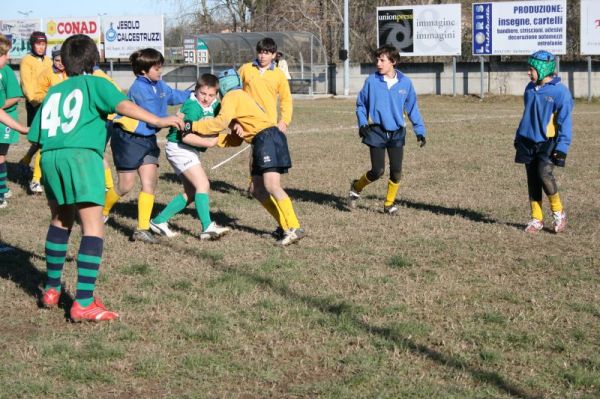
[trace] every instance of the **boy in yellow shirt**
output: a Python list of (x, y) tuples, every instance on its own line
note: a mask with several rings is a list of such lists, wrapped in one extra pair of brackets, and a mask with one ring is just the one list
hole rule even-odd
[(240, 88), (242, 84), (239, 76), (233, 68), (219, 74), (219, 88), (222, 98), (220, 113), (214, 119), (206, 119), (194, 122), (186, 122), (184, 133), (196, 132), (201, 135), (212, 135), (220, 132), (227, 128), (233, 120), (237, 121), (243, 131), (241, 137), (232, 134), (219, 136), (219, 147), (238, 146), (244, 141), (252, 144), (252, 169), (253, 195), (267, 210), (275, 219), (280, 226), (285, 226), (284, 234), (275, 244), (282, 246), (289, 245), (302, 239), (305, 235), (305, 231), (301, 227), (296, 215), (290, 198), (281, 186), (281, 174), (286, 173), (291, 166), (291, 160), (287, 144), (287, 138), (251, 96)]

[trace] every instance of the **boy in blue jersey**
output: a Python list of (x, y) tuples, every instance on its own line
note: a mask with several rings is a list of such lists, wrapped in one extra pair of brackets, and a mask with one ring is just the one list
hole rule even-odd
[[(140, 241), (148, 243), (157, 243), (158, 241), (150, 232), (150, 221), (154, 200), (154, 196), (157, 180), (158, 159), (160, 152), (157, 142), (156, 135), (161, 128), (134, 119), (118, 116), (113, 120), (114, 130), (111, 139), (111, 145), (114, 163), (118, 173), (118, 186), (107, 191), (103, 214), (106, 221), (110, 211), (119, 199), (133, 189), (135, 182), (135, 174), (139, 175), (142, 187), (138, 197), (138, 225), (131, 237), (131, 241)], [(161, 80), (162, 69), (164, 62), (164, 56), (158, 51), (151, 48), (135, 51), (130, 57), (132, 68), (136, 78), (128, 93), (128, 97), (136, 104), (150, 112), (161, 117), (167, 116), (167, 106), (182, 104), (191, 96), (191, 91), (174, 90)]]
[(348, 199), (349, 208), (354, 209), (362, 191), (367, 185), (379, 179), (384, 173), (386, 149), (388, 154), (390, 166), (390, 177), (388, 183), (388, 188), (383, 210), (385, 214), (395, 215), (398, 211), (398, 207), (395, 203), (402, 172), (402, 165), (406, 131), (406, 123), (403, 115), (405, 111), (413, 126), (414, 131), (421, 148), (426, 144), (424, 123), (418, 108), (416, 94), (410, 79), (395, 68), (399, 60), (399, 51), (391, 45), (384, 45), (375, 51), (377, 72), (370, 75), (366, 80), (358, 96), (356, 106), (359, 129), (359, 135), (370, 150), (371, 169), (356, 180), (352, 181)]
[(176, 116), (160, 118), (135, 105), (106, 79), (91, 75), (100, 55), (91, 37), (80, 34), (71, 36), (65, 41), (61, 49), (61, 56), (68, 79), (50, 88), (31, 125), (28, 135), (29, 140), (39, 145), (43, 155), (41, 160), (42, 180), (51, 213), (51, 220), (46, 237), (45, 247), (47, 270), (47, 278), (42, 303), (47, 308), (58, 305), (61, 291), (61, 278), (68, 247), (69, 238), (77, 212), (82, 231), (77, 263), (78, 274), (75, 300), (70, 310), (70, 316), (75, 321), (104, 321), (118, 319), (118, 314), (108, 310), (94, 294), (102, 257), (104, 227), (102, 217), (102, 207), (104, 203), (104, 185), (105, 181), (103, 162), (107, 132), (105, 126), (107, 116), (115, 112), (161, 127), (173, 126), (183, 128), (182, 120)]
[(569, 89), (561, 83), (561, 79), (554, 75), (555, 57), (547, 51), (538, 51), (528, 58), (528, 74), (531, 80), (525, 88), (524, 97), (524, 111), (514, 141), (516, 152), (515, 162), (525, 164), (526, 168), (528, 189), (531, 211), (531, 219), (524, 230), (529, 233), (535, 233), (543, 229), (542, 190), (547, 195), (553, 215), (553, 230), (556, 234), (565, 230), (567, 221), (553, 172), (554, 165), (564, 167), (572, 136), (572, 119), (573, 101)]

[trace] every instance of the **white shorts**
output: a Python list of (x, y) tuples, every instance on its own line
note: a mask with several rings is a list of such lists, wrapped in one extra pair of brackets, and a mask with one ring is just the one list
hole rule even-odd
[(193, 166), (201, 164), (199, 157), (199, 151), (192, 147), (182, 143), (167, 142), (165, 150), (166, 156), (168, 161), (171, 165), (178, 176), (182, 174), (186, 170)]

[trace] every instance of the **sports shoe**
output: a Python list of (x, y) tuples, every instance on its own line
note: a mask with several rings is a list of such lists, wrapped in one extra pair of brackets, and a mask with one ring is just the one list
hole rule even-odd
[(9, 188), (8, 191), (4, 193), (4, 198), (7, 199), (8, 199), (12, 197), (12, 192)]
[(359, 181), (357, 180), (353, 180), (349, 191), (347, 200), (347, 204), (350, 209), (355, 209), (357, 206), (357, 202), (360, 198), (360, 194), (359, 193), (355, 191), (354, 185)]
[(542, 230), (544, 226), (542, 221), (535, 219), (531, 219), (528, 223), (524, 230), (525, 232), (530, 233), (536, 233)]
[(553, 212), (553, 229), (555, 233), (559, 233), (564, 231), (566, 229), (567, 223), (566, 213), (564, 211), (561, 211), (557, 212)]
[(5, 196), (1, 195), (0, 196), (0, 209), (5, 208), (8, 206), (8, 203)]
[(60, 292), (59, 292), (54, 288), (50, 288), (44, 292), (42, 299), (42, 305), (46, 308), (51, 308), (57, 305), (59, 301), (60, 296)]
[(153, 236), (151, 232), (148, 230), (142, 230), (136, 229), (130, 238), (130, 241), (140, 241), (146, 243), (152, 244), (156, 244), (160, 242), (158, 238)]
[(200, 235), (200, 240), (214, 240), (218, 239), (229, 232), (231, 228), (227, 227), (220, 226), (213, 221)]
[(285, 232), (283, 237), (274, 244), (280, 246), (286, 246), (297, 242), (306, 236), (304, 229), (300, 228), (295, 229), (291, 228)]
[(150, 220), (150, 228), (154, 233), (165, 236), (169, 238), (175, 237), (179, 235), (178, 233), (171, 230), (167, 222), (160, 223), (156, 223), (152, 220)]
[(99, 298), (94, 298), (94, 301), (88, 307), (83, 307), (76, 302), (74, 302), (70, 310), (70, 315), (71, 319), (75, 322), (88, 321), (95, 321), (93, 322), (116, 320), (119, 316), (116, 312), (108, 311), (102, 303)]
[(281, 240), (284, 236), (285, 231), (280, 226), (276, 226), (278, 227), (274, 230), (272, 232), (263, 234), (263, 238), (273, 238), (276, 240)]
[(43, 187), (39, 182), (32, 180), (29, 184), (29, 190), (31, 194), (39, 194), (43, 193)]
[(397, 215), (399, 210), (399, 208), (397, 204), (393, 204), (389, 206), (385, 206), (384, 204), (384, 213), (390, 215)]

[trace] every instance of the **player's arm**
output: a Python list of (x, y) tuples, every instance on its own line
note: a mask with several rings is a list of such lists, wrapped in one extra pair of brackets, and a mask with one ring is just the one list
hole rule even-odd
[(161, 118), (149, 112), (133, 103), (132, 101), (124, 100), (119, 103), (116, 107), (116, 111), (121, 115), (126, 116), (141, 121), (146, 122), (147, 124), (155, 126), (159, 128), (170, 127), (174, 127), (178, 129), (183, 129), (184, 124), (182, 119), (176, 116), (169, 116)]
[(206, 136), (201, 136), (194, 134), (187, 134), (182, 137), (182, 143), (196, 147), (206, 147), (208, 148), (216, 146), (218, 142), (218, 135)]
[(27, 134), (29, 131), (29, 129), (13, 119), (2, 109), (0, 109), (0, 122), (4, 124), (10, 128), (17, 131), (22, 134)]
[(40, 74), (38, 78), (38, 85), (34, 93), (30, 97), (30, 101), (36, 103), (42, 103), (51, 85), (51, 79), (50, 72), (45, 71)]
[(416, 93), (412, 84), (410, 84), (407, 97), (404, 108), (413, 126), (413, 129), (419, 141), (422, 141), (420, 137), (424, 138), (426, 133), (425, 128), (424, 122), (421, 116), (418, 106)]
[(278, 124), (278, 129), (285, 133), (292, 119), (293, 109), (293, 102), (290, 88), (289, 83), (282, 71), (279, 75), (279, 84), (278, 89), (280, 105), (281, 118)]
[(565, 166), (565, 162), (572, 138), (572, 119), (573, 101), (569, 93), (565, 93), (562, 97), (560, 101), (558, 101), (556, 112), (556, 121), (558, 126), (556, 147), (551, 156), (551, 160), (555, 165), (563, 167)]
[(28, 101), (37, 104), (33, 101), (33, 97), (35, 93), (35, 81), (38, 77), (34, 75), (33, 70), (34, 72), (33, 64), (29, 61), (29, 57), (26, 57), (21, 63), (20, 67), (21, 83), (24, 95)]
[(359, 127), (368, 125), (368, 102), (369, 90), (368, 77), (357, 97), (356, 108), (355, 112), (357, 117)]
[(188, 99), (189, 99), (192, 92), (191, 90), (179, 90), (173, 89), (165, 83), (161, 81), (164, 87), (164, 89), (167, 94), (167, 101), (169, 105), (176, 105), (184, 103)]
[(190, 124), (190, 130), (199, 135), (212, 135), (217, 134), (226, 129), (234, 118), (235, 110), (236, 107), (230, 98), (224, 98), (221, 104), (221, 107), (218, 115), (214, 118), (209, 118), (196, 121)]
[(13, 106), (19, 102), (20, 98), (21, 97), (16, 97), (14, 98), (10, 98), (6, 100), (4, 104), (1, 108), (3, 109), (7, 109)]

